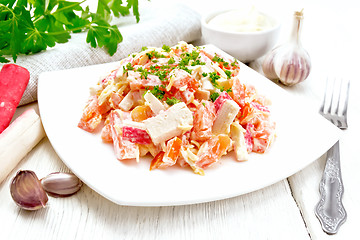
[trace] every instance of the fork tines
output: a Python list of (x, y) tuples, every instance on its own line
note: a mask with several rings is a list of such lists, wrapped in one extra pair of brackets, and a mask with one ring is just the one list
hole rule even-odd
[(324, 96), (322, 104), (319, 111), (324, 117), (330, 121), (335, 125), (341, 129), (345, 129), (348, 127), (347, 122), (347, 110), (349, 93), (350, 81), (337, 80), (337, 79), (330, 80), (327, 78)]

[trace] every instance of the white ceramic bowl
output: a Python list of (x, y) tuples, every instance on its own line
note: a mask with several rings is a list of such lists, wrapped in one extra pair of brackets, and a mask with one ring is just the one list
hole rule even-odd
[(229, 9), (227, 10), (221, 10), (210, 13), (204, 16), (201, 21), (202, 29), (202, 35), (204, 40), (206, 44), (212, 44), (218, 47), (231, 55), (236, 58), (240, 61), (246, 63), (257, 59), (264, 55), (274, 47), (277, 42), (280, 31), (280, 22), (275, 18), (265, 13), (259, 12), (264, 15), (268, 18), (273, 22), (273, 27), (262, 31), (250, 32), (239, 32), (222, 30), (217, 27), (208, 24), (211, 19), (220, 14), (233, 10)]

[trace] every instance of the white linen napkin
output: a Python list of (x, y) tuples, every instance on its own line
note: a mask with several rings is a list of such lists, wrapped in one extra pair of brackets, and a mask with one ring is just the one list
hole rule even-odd
[(28, 69), (30, 73), (30, 80), (19, 105), (23, 105), (37, 100), (37, 83), (39, 74), (43, 72), (49, 71), (66, 69), (98, 64), (109, 62), (118, 61), (134, 52), (139, 52), (143, 46), (149, 46), (160, 47), (164, 45), (172, 46), (181, 41), (191, 42), (201, 37), (201, 32), (200, 15), (196, 12), (183, 4), (178, 3), (166, 4), (150, 4), (146, 7), (140, 8), (140, 22), (136, 24), (135, 17), (125, 17), (119, 18), (117, 24), (124, 40), (118, 45), (118, 51), (111, 57), (105, 50), (100, 48), (93, 48), (85, 41), (86, 37), (86, 32), (83, 33), (73, 34), (69, 42), (64, 44), (58, 44), (54, 47), (42, 52), (35, 54), (26, 56), (20, 55), (15, 63)]

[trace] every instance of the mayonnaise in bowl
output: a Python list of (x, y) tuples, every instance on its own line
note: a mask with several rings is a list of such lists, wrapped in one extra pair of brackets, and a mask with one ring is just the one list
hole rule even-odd
[(208, 21), (208, 25), (214, 28), (225, 31), (236, 32), (254, 32), (261, 31), (273, 28), (275, 24), (273, 20), (267, 16), (257, 11), (255, 7), (248, 9), (244, 9), (232, 10), (221, 13), (215, 16)]

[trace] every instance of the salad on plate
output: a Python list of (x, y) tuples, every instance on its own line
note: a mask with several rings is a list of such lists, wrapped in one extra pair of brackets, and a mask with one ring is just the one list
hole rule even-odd
[(94, 132), (101, 129), (101, 137), (102, 141), (113, 145), (115, 157), (119, 160), (133, 159), (139, 162), (141, 157), (149, 154), (153, 157), (149, 169), (165, 169), (177, 164), (183, 167), (189, 167), (197, 174), (204, 175), (204, 170), (219, 161), (221, 157), (231, 151), (235, 151), (237, 161), (247, 161), (251, 152), (264, 153), (269, 147), (274, 138), (276, 124), (271, 118), (269, 105), (270, 101), (263, 96), (258, 94), (253, 86), (243, 83), (240, 74), (240, 65), (237, 60), (224, 54), (219, 54), (206, 47), (194, 46), (185, 42), (181, 42), (171, 47), (165, 45), (161, 48), (151, 47), (144, 47), (139, 53), (135, 53), (120, 61), (119, 66), (104, 77), (99, 80), (96, 86), (92, 87), (90, 96), (84, 108), (78, 127), (89, 132)]

